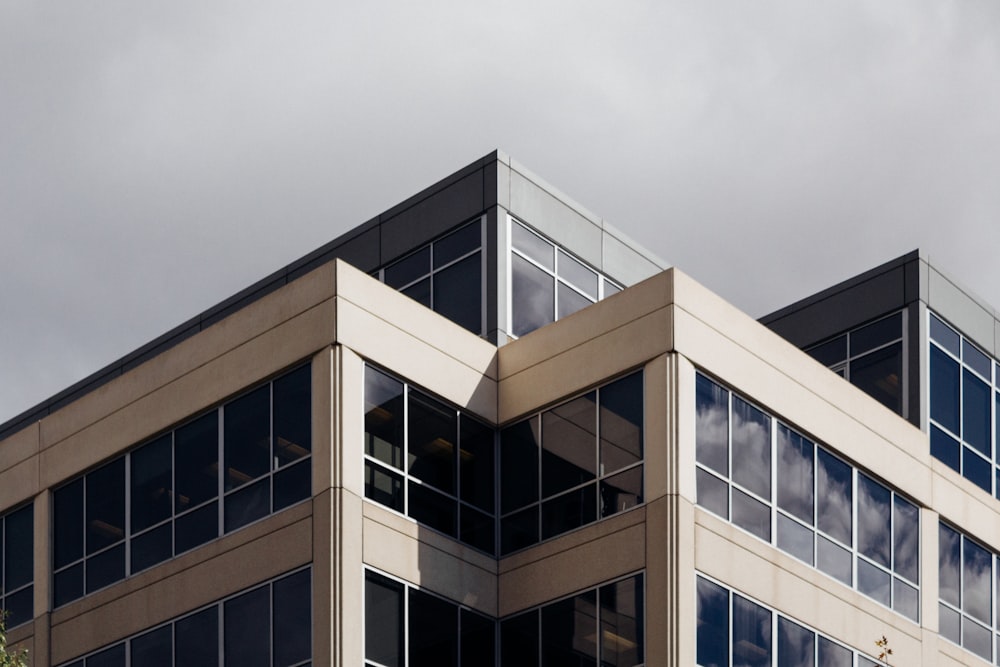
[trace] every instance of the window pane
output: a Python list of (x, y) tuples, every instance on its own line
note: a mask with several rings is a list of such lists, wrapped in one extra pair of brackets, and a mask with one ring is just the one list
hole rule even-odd
[(729, 601), (728, 592), (723, 588), (698, 576), (697, 583), (697, 664), (706, 667), (729, 667)]
[(851, 332), (850, 337), (850, 353), (853, 357), (902, 337), (902, 313), (898, 313), (878, 321)]
[(401, 476), (391, 472), (381, 466), (370, 462), (365, 462), (365, 496), (370, 499), (400, 512), (404, 512), (404, 500)]
[(728, 475), (728, 431), (728, 410), (729, 392), (701, 375), (696, 376), (696, 408), (697, 412), (696, 433), (696, 458), (698, 462), (724, 475)]
[(539, 639), (538, 614), (535, 610), (518, 616), (501, 621), (500, 626), (501, 656), (500, 663), (502, 667), (538, 667)]
[(408, 469), (410, 474), (448, 493), (455, 493), (457, 425), (457, 411), (417, 391), (410, 389), (409, 395), (408, 433), (409, 437), (408, 452)]
[(771, 500), (771, 452), (770, 417), (734, 395), (732, 410), (732, 450), (733, 480), (753, 492), (767, 500)]
[(902, 344), (901, 342), (853, 360), (850, 367), (850, 382), (898, 414), (902, 414)]
[(175, 520), (175, 554), (179, 554), (214, 539), (218, 536), (218, 507), (216, 502), (212, 502), (198, 509), (181, 516)]
[(817, 361), (825, 366), (831, 366), (835, 364), (844, 362), (847, 358), (847, 335), (843, 335), (805, 351)]
[(732, 488), (732, 522), (768, 542), (771, 540), (770, 508), (766, 505), (737, 489)]
[(963, 339), (962, 344), (962, 358), (966, 365), (971, 367), (988, 381), (992, 380), (992, 363), (989, 357), (969, 342)]
[(554, 321), (554, 278), (519, 256), (511, 254), (512, 280), (512, 294), (511, 301), (514, 335), (521, 336)]
[(225, 451), (225, 489), (229, 490), (237, 488), (256, 479), (270, 471), (270, 385), (265, 385), (242, 397), (231, 402), (224, 407)]
[(595, 591), (589, 591), (582, 594), (543, 607), (541, 611), (542, 665), (546, 667), (551, 666), (573, 666), (594, 665), (597, 658), (596, 595)]
[(579, 293), (569, 287), (560, 280), (557, 284), (558, 294), (558, 314), (557, 319), (562, 319), (592, 304), (594, 301)]
[(858, 573), (858, 590), (886, 606), (890, 606), (890, 578), (889, 574), (864, 560), (859, 558), (857, 563)]
[(980, 380), (966, 368), (963, 372), (963, 393), (962, 398), (963, 440), (988, 457), (992, 456), (991, 449), (991, 390), (989, 385)]
[(932, 456), (940, 460), (956, 471), (960, 471), (961, 467), (960, 451), (960, 447), (959, 443), (936, 426), (932, 424), (930, 426), (930, 444)]
[(55, 607), (58, 607), (71, 601), (83, 596), (84, 585), (83, 578), (83, 562), (55, 574), (53, 578), (54, 588), (53, 598)]
[(991, 655), (993, 639), (992, 634), (990, 630), (974, 622), (965, 619), (963, 623), (963, 639), (962, 644), (964, 648), (978, 655), (987, 661), (991, 661)]
[(930, 317), (930, 335), (931, 339), (940, 344), (946, 349), (952, 352), (956, 357), (960, 357), (960, 335), (953, 330), (932, 314)]
[(125, 667), (126, 659), (125, 643), (123, 642), (87, 658), (86, 663), (87, 667)]
[(225, 499), (225, 515), (224, 520), (225, 532), (230, 532), (266, 516), (270, 511), (270, 478), (264, 478), (229, 495)]
[(88, 558), (86, 564), (86, 592), (89, 593), (114, 583), (124, 578), (125, 574), (125, 547), (124, 543)]
[(168, 434), (133, 451), (130, 456), (131, 464), (131, 527), (133, 532), (138, 532), (170, 517), (172, 512), (172, 436)]
[(931, 418), (954, 433), (959, 434), (960, 409), (959, 364), (938, 348), (930, 345), (930, 404)]
[(751, 667), (763, 667), (771, 664), (771, 612), (764, 608), (738, 595), (733, 595), (733, 664)]
[(538, 444), (538, 419), (533, 417), (502, 430), (500, 436), (500, 455), (501, 511), (505, 513), (539, 500), (538, 481), (538, 463), (539, 459)]
[(3, 544), (4, 567), (6, 574), (5, 578), (0, 578), (0, 592), (6, 591), (10, 592), (33, 581), (33, 504), (30, 504), (8, 515), (0, 523), (4, 528), (5, 534)]
[(401, 293), (416, 301), (427, 308), (431, 308), (431, 278), (426, 278), (402, 290)]
[(919, 583), (919, 511), (916, 506), (897, 496), (894, 499), (894, 571), (915, 583)]
[(889, 490), (859, 472), (858, 477), (858, 551), (884, 567), (890, 567), (890, 508), (891, 494)]
[(451, 536), (457, 536), (457, 501), (449, 497), (439, 493), (428, 487), (408, 481), (409, 499), (408, 514), (417, 521)]
[(591, 301), (597, 300), (598, 276), (596, 272), (563, 251), (558, 250), (558, 268), (557, 272), (559, 276), (590, 297)]
[(520, 224), (515, 223), (511, 225), (512, 246), (516, 249), (551, 271), (554, 271), (553, 247), (550, 243), (533, 233)]
[(992, 623), (991, 611), (992, 597), (992, 554), (984, 548), (963, 536), (964, 555), (963, 560), (963, 611), (986, 624)]
[(993, 477), (993, 466), (991, 462), (978, 454), (972, 449), (968, 447), (962, 447), (962, 473), (964, 477), (972, 482), (988, 493), (992, 493), (991, 485)]
[(814, 532), (796, 521), (779, 513), (777, 523), (777, 544), (780, 549), (811, 565), (813, 564), (813, 548)]
[(83, 490), (84, 482), (81, 478), (55, 491), (53, 495), (54, 511), (54, 567), (59, 568), (83, 557)]
[(813, 526), (813, 497), (814, 447), (812, 442), (783, 425), (779, 425), (777, 443), (778, 466), (777, 471), (777, 500), (780, 507), (808, 524)]
[(481, 227), (480, 222), (476, 221), (461, 228), (434, 242), (433, 247), (434, 268), (436, 269), (480, 247), (481, 243)]
[(278, 511), (292, 504), (310, 497), (311, 493), (311, 463), (307, 460), (296, 465), (284, 468), (275, 473), (273, 479), (273, 511)]
[(961, 606), (960, 588), (961, 574), (961, 537), (957, 532), (944, 524), (939, 524), (939, 598), (957, 607)]
[(86, 475), (86, 551), (88, 555), (124, 539), (125, 533), (125, 511), (124, 456)]
[(637, 466), (601, 481), (600, 485), (601, 517), (606, 517), (633, 507), (643, 502), (642, 490), (643, 478), (643, 466)]
[(366, 572), (365, 593), (365, 657), (388, 667), (403, 667), (403, 585), (371, 572)]
[(822, 571), (839, 580), (848, 586), (852, 586), (852, 569), (853, 557), (851, 552), (841, 547), (835, 543), (821, 536), (817, 536), (817, 559), (816, 566)]
[(269, 667), (271, 650), (270, 641), (271, 622), (270, 617), (269, 591), (267, 585), (224, 602), (224, 663), (226, 667)]
[(6, 595), (4, 609), (7, 613), (6, 625), (9, 630), (21, 624), (31, 621), (34, 617), (33, 611), (34, 607), (33, 602), (33, 585), (23, 588), (15, 593)]
[(464, 666), (472, 666), (493, 667), (495, 663), (495, 625), (492, 620), (477, 613), (462, 608), (460, 612), (460, 635), (461, 655), (460, 664)]
[(403, 424), (403, 383), (369, 366), (365, 366), (365, 453), (397, 468), (402, 468)]
[(815, 663), (815, 633), (783, 617), (778, 617), (778, 648), (777, 663), (778, 667), (813, 667)]
[(461, 505), (460, 510), (460, 540), (489, 554), (493, 554), (495, 550), (495, 522), (493, 516), (478, 511), (467, 505)]
[(165, 524), (131, 539), (129, 543), (131, 558), (131, 573), (136, 573), (153, 566), (168, 559), (173, 555), (172, 534), (172, 526), (169, 522)]
[(850, 466), (819, 447), (817, 451), (817, 526), (821, 530), (847, 546), (852, 543), (852, 510), (853, 504), (852, 471)]
[(696, 472), (697, 484), (697, 504), (707, 509), (725, 519), (729, 519), (728, 498), (729, 487), (727, 483), (708, 472), (699, 468)]
[(494, 430), (480, 422), (465, 415), (460, 415), (460, 450), (459, 455), (461, 499), (475, 505), (486, 512), (494, 511), (494, 456)]
[(818, 667), (851, 667), (853, 660), (852, 652), (847, 648), (834, 643), (821, 636), (818, 639)]
[(916, 588), (909, 585), (899, 578), (893, 578), (893, 608), (898, 612), (909, 618), (915, 622), (919, 622), (919, 593)]
[(428, 245), (408, 256), (386, 267), (384, 274), (385, 283), (394, 288), (400, 288), (429, 273), (431, 269), (430, 246)]
[(542, 414), (542, 497), (547, 497), (596, 478), (596, 392), (589, 393)]
[(539, 523), (538, 507), (537, 505), (503, 518), (501, 522), (501, 556), (537, 543), (539, 539)]
[(311, 368), (308, 364), (273, 381), (273, 405), (274, 455), (281, 467), (308, 455), (311, 451)]
[(604, 278), (602, 282), (603, 282), (604, 290), (603, 298), (607, 298), (616, 294), (620, 292), (622, 288), (619, 287), (606, 278)]
[(309, 570), (304, 570), (274, 582), (273, 587), (273, 605), (274, 667), (286, 667), (311, 658), (311, 574)]
[(449, 602), (412, 588), (409, 592), (409, 654), (408, 667), (456, 667), (458, 659), (458, 607)]
[(601, 667), (633, 667), (644, 662), (643, 614), (643, 579), (640, 575), (619, 582), (601, 587), (599, 595), (600, 602), (601, 642)]
[(542, 505), (542, 539), (546, 539), (592, 522), (596, 520), (596, 484), (590, 484), (586, 486), (545, 501)]
[(600, 388), (599, 392), (600, 412), (600, 456), (601, 474), (606, 475), (643, 459), (643, 374), (639, 371)]
[(218, 635), (218, 611), (216, 606), (193, 615), (182, 618), (174, 623), (176, 667), (188, 666), (211, 667), (218, 665), (219, 642)]
[(942, 636), (957, 644), (961, 644), (961, 618), (958, 612), (942, 604), (939, 604), (939, 631)]
[(136, 667), (173, 667), (172, 644), (173, 646), (172, 629), (169, 624), (158, 629), (131, 639), (129, 643), (131, 657), (130, 664)]
[(482, 329), (482, 270), (480, 253), (477, 253), (435, 274), (433, 278), (433, 307), (435, 311), (473, 333), (480, 334)]
[(180, 512), (198, 505), (217, 496), (218, 488), (218, 411), (213, 411), (188, 424), (177, 429), (174, 434), (175, 456), (175, 476), (177, 495), (175, 501), (175, 511)]

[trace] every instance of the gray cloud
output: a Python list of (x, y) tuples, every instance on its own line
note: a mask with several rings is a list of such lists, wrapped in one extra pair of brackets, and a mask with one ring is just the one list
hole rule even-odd
[(0, 422), (497, 146), (743, 309), (756, 316), (920, 245), (987, 300), (1000, 305), (1000, 187), (1000, 4), (979, 0), (804, 3), (785, 1), (478, 3), (177, 2), (28, 3), (0, 0), (0, 313)]

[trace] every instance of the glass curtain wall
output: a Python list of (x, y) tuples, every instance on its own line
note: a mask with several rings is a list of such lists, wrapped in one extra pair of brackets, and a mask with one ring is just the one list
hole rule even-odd
[(7, 628), (12, 628), (32, 620), (34, 616), (33, 593), (34, 518), (33, 503), (28, 504), (8, 512), (0, 517), (0, 609), (8, 613), (5, 622)]

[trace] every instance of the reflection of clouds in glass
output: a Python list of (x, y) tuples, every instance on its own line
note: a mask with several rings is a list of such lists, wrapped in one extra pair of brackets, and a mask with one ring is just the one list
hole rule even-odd
[(770, 418), (737, 397), (733, 399), (733, 421), (732, 432), (733, 454), (733, 480), (770, 501), (770, 480), (771, 476), (770, 455)]
[(894, 563), (895, 571), (915, 583), (919, 582), (919, 512), (916, 506), (898, 497), (894, 498)]
[(860, 473), (858, 479), (858, 548), (860, 552), (887, 568), (890, 564), (890, 491)]
[(779, 426), (778, 435), (778, 448), (779, 456), (777, 476), (779, 506), (811, 525), (813, 524), (813, 446), (811, 442), (784, 426)]
[(976, 544), (967, 538), (963, 538), (964, 546), (963, 589), (964, 593), (963, 608), (965, 612), (986, 623), (991, 623), (992, 558), (990, 552)]
[[(819, 636), (818, 655), (818, 667), (851, 667), (853, 660), (852, 652), (848, 649)], [(862, 657), (858, 665), (863, 665), (867, 664)]]
[(851, 545), (852, 527), (852, 503), (851, 470), (849, 466), (819, 448), (817, 460), (817, 519), (818, 527), (832, 537), (847, 545)]
[(735, 594), (733, 602), (733, 667), (763, 667), (771, 663), (771, 613), (766, 609)]
[(890, 606), (890, 593), (891, 579), (889, 574), (864, 560), (858, 559), (857, 571), (858, 575), (858, 590), (886, 606)]
[(960, 539), (958, 533), (943, 524), (939, 524), (939, 598), (956, 606), (960, 606)]
[(696, 398), (697, 407), (696, 424), (696, 455), (697, 461), (714, 469), (723, 474), (728, 474), (728, 392), (706, 378), (699, 375), (697, 379)]

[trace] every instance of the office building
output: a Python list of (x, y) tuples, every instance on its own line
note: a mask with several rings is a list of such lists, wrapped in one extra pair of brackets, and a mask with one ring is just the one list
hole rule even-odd
[(525, 665), (872, 665), (879, 637), (888, 636), (896, 665), (995, 662), (1000, 632), (995, 613), (1000, 527), (993, 458), (997, 400), (995, 314), (915, 254), (756, 322), (499, 152), (488, 155), (0, 426), (0, 605), (11, 611), (9, 637), (30, 649), (33, 664), (73, 667), (366, 665), (388, 667)]

